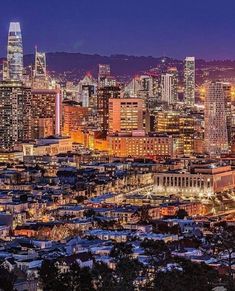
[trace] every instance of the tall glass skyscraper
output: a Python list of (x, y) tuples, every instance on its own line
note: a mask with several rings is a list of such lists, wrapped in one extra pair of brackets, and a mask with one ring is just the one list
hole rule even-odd
[(185, 101), (187, 105), (194, 105), (195, 103), (195, 58), (193, 57), (186, 57), (185, 62), (184, 79), (185, 77)]
[(16, 22), (11, 22), (10, 24), (8, 38), (7, 57), (9, 74), (8, 75), (10, 80), (14, 80), (21, 81), (23, 77), (23, 52), (22, 37), (21, 32), (20, 23)]
[(35, 48), (35, 66), (34, 77), (37, 78), (46, 78), (46, 54), (43, 52), (39, 52), (38, 53), (37, 48)]

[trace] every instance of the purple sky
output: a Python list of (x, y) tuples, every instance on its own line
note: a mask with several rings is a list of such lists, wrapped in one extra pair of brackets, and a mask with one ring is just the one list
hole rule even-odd
[(235, 0), (160, 0), (66, 0), (3, 0), (0, 7), (0, 54), (5, 56), (8, 26), (10, 21), (20, 21), (22, 26), (24, 47), (26, 53), (32, 52), (35, 45), (41, 50), (48, 51), (64, 51), (88, 53), (96, 53), (104, 55), (117, 54), (145, 55), (160, 56), (165, 55), (179, 58), (183, 58), (187, 55), (194, 55), (199, 58), (218, 59), (230, 58), (235, 59)]

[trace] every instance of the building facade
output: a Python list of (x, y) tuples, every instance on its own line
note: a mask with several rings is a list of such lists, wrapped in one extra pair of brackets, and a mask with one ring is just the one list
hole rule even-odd
[(7, 58), (9, 74), (8, 75), (10, 80), (21, 81), (23, 78), (23, 50), (22, 37), (21, 32), (20, 23), (16, 22), (11, 22), (10, 24), (8, 37)]
[(195, 104), (195, 58), (193, 57), (186, 57), (185, 62), (184, 76), (185, 80), (185, 102), (186, 104), (191, 106)]
[(143, 130), (144, 126), (144, 117), (145, 103), (143, 99), (137, 98), (114, 98), (116, 99), (111, 98), (109, 101), (109, 114), (108, 118), (109, 133), (122, 132), (131, 132), (134, 130)]
[(212, 82), (207, 85), (206, 93), (205, 106), (205, 141), (206, 151), (211, 155), (217, 155), (228, 151), (228, 130), (227, 126), (226, 103), (226, 96), (225, 92), (227, 85), (222, 82)]
[(134, 157), (139, 158), (137, 157), (143, 158), (147, 157), (151, 158), (166, 157), (171, 157), (173, 154), (173, 141), (172, 137), (166, 135), (150, 134), (146, 134), (142, 131), (138, 131), (131, 134), (121, 135), (112, 135), (108, 136), (108, 140), (109, 154), (116, 157)]
[(16, 143), (31, 139), (32, 135), (31, 129), (32, 113), (32, 103), (31, 88), (24, 86), (22, 82), (14, 81), (2, 81), (0, 84), (0, 148), (3, 150), (13, 150)]

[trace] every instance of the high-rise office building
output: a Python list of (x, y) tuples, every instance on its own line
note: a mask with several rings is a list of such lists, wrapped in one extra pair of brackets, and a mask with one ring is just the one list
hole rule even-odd
[(36, 47), (35, 52), (35, 64), (34, 77), (37, 78), (46, 78), (46, 54), (43, 52), (38, 52)]
[(112, 97), (109, 101), (109, 117), (108, 121), (109, 129), (109, 133), (122, 132), (131, 132), (135, 130), (144, 130), (144, 117), (145, 103), (143, 99), (137, 98), (119, 98), (113, 99)]
[(111, 71), (110, 66), (109, 64), (99, 64), (98, 78), (100, 79), (103, 78), (109, 77), (111, 75)]
[(21, 32), (20, 23), (16, 22), (11, 22), (10, 24), (8, 38), (7, 57), (9, 73), (9, 79), (12, 80), (21, 81), (23, 77), (23, 50), (22, 37)]
[(99, 87), (97, 98), (97, 108), (100, 126), (102, 131), (107, 134), (108, 126), (109, 106), (109, 99), (112, 98), (119, 98), (120, 96), (120, 87), (118, 86), (108, 86), (100, 88)]
[(2, 77), (3, 81), (5, 81), (9, 80), (9, 70), (8, 61), (6, 60), (3, 61), (2, 70)]
[(227, 129), (226, 108), (225, 101), (226, 97), (225, 88), (223, 82), (212, 82), (207, 85), (206, 93), (205, 106), (205, 142), (206, 150), (210, 155), (214, 155), (222, 153), (228, 151), (228, 134)]
[(168, 134), (175, 138), (176, 143), (175, 144), (175, 150), (178, 155), (183, 155), (188, 156), (192, 154), (193, 150), (193, 144), (195, 129), (195, 122), (193, 116), (186, 114), (182, 114), (182, 112), (172, 111), (160, 111), (156, 113), (155, 127), (155, 131), (162, 134)]
[(161, 75), (161, 82), (162, 96), (161, 101), (166, 103), (168, 104), (172, 104), (174, 102), (173, 97), (173, 90), (174, 92), (173, 83), (173, 74), (166, 73), (166, 74)]
[(184, 76), (185, 80), (185, 102), (186, 104), (191, 106), (195, 104), (195, 57), (186, 57), (185, 62)]
[(58, 90), (42, 89), (33, 89), (32, 92), (32, 137), (35, 139), (41, 138), (56, 134), (57, 120), (61, 118), (56, 115), (60, 115), (61, 109), (60, 98), (58, 102)]
[(82, 80), (81, 79), (78, 85), (79, 95), (79, 101), (82, 102), (82, 106), (85, 107), (89, 107), (93, 109), (97, 108), (96, 107), (97, 101), (97, 81), (92, 77), (93, 76), (89, 73), (88, 72)]
[(170, 67), (172, 68), (168, 68), (167, 72), (172, 75), (172, 98), (173, 102), (178, 102), (178, 92), (179, 76), (178, 71), (176, 67)]
[(111, 75), (110, 65), (106, 64), (99, 64), (98, 79), (98, 87), (100, 88), (110, 86), (108, 87), (117, 86), (117, 80), (112, 76)]
[(76, 102), (71, 100), (67, 100), (62, 103), (63, 110), (63, 130), (62, 128), (63, 135), (67, 136), (71, 136), (72, 133), (76, 132), (84, 126), (84, 122), (86, 119), (88, 115), (88, 108), (84, 107), (83, 107)]
[(17, 143), (31, 139), (31, 129), (32, 113), (31, 111), (32, 107), (31, 92), (31, 88), (27, 87), (20, 82), (16, 81), (2, 81), (0, 84), (0, 148), (3, 150), (12, 150)]

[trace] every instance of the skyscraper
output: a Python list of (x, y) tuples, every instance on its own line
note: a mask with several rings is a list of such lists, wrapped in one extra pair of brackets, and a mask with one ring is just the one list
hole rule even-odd
[(98, 92), (97, 101), (97, 106), (99, 122), (101, 127), (101, 130), (105, 133), (107, 133), (108, 127), (109, 106), (109, 99), (112, 98), (120, 98), (120, 88), (119, 86), (107, 87), (109, 86), (105, 87), (99, 88)]
[(56, 133), (57, 120), (61, 119), (57, 117), (61, 110), (60, 111), (61, 104), (58, 103), (61, 101), (58, 97), (58, 90), (42, 89), (33, 89), (32, 92), (32, 136), (34, 139), (43, 138)]
[(214, 155), (219, 154), (228, 150), (228, 134), (227, 129), (226, 106), (225, 102), (226, 100), (226, 89), (223, 82), (212, 82), (207, 85), (205, 104), (205, 142), (206, 150), (210, 155)]
[(22, 37), (21, 32), (20, 23), (16, 22), (11, 22), (10, 24), (8, 38), (7, 57), (9, 72), (9, 79), (12, 80), (21, 81), (23, 77), (23, 52)]
[(139, 98), (110, 98), (109, 101), (109, 114), (108, 118), (109, 133), (122, 132), (131, 132), (137, 130), (144, 130), (144, 117), (145, 103), (143, 99)]
[(35, 66), (34, 77), (37, 78), (41, 78), (45, 79), (46, 77), (46, 54), (43, 52), (38, 52), (36, 47), (35, 52)]
[(161, 86), (162, 96), (161, 100), (162, 102), (166, 102), (168, 104), (172, 104), (174, 102), (173, 97), (173, 74), (169, 74), (167, 73), (162, 75), (161, 76)]
[(22, 82), (10, 81), (4, 81), (0, 83), (0, 149), (5, 150), (12, 150), (17, 142), (20, 142), (31, 139), (31, 116), (32, 118), (31, 109), (32, 109), (31, 88), (24, 86)]
[(99, 79), (108, 77), (112, 74), (111, 73), (110, 65), (106, 64), (99, 64), (99, 70), (98, 75)]
[(186, 57), (185, 62), (184, 79), (185, 77), (185, 103), (188, 105), (194, 105), (195, 103), (195, 57)]

